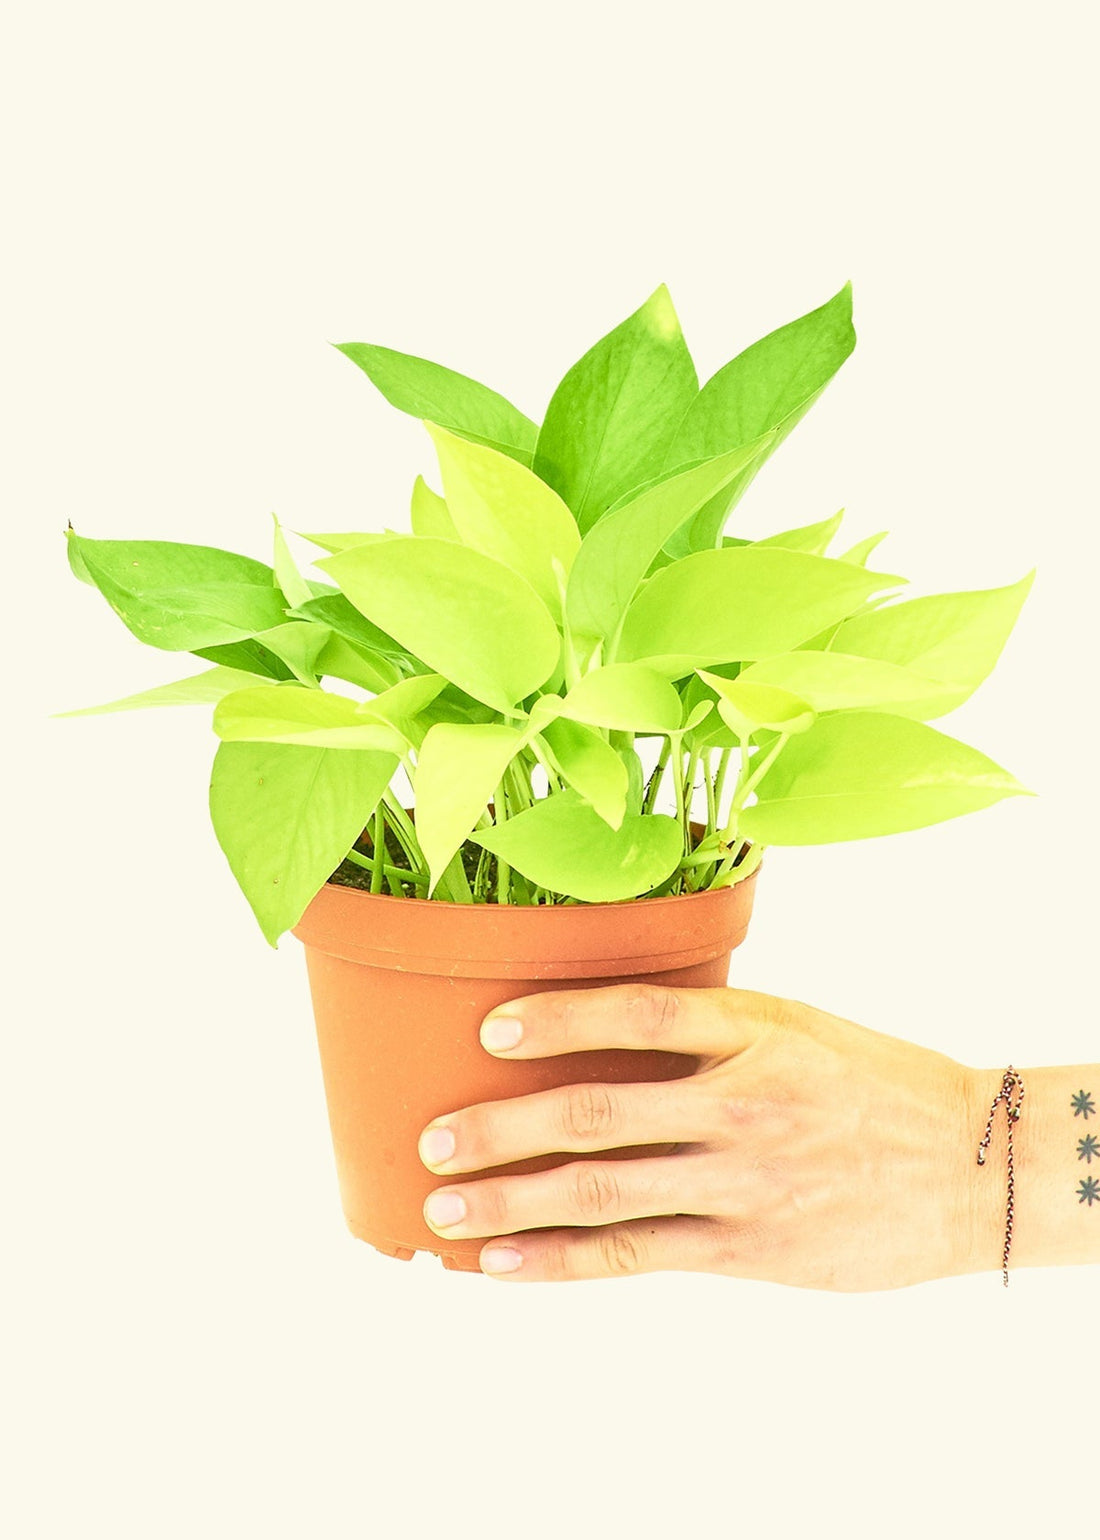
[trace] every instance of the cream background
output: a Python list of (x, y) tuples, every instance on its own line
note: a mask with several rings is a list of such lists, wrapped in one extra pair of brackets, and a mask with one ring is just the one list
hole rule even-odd
[(44, 4), (13, 14), (4, 27), (4, 464), (7, 648), (19, 716), (7, 754), (4, 1148), (8, 1533), (29, 1537), (512, 1535), (964, 1535), (1002, 1528), (1084, 1533), (1093, 1507), (1099, 1269), (988, 1274), (871, 1296), (829, 1296), (693, 1273), (518, 1288), (382, 1258), (345, 1235), (339, 1210), (300, 948), (267, 949), (217, 849), (204, 803), (212, 741), (201, 709), (54, 723), (43, 715), (177, 677), (179, 660), (140, 647), (66, 570), (61, 533), (198, 540), (268, 557), (270, 511), (305, 529), (400, 521), (430, 446), (327, 342), (362, 338), (422, 353), (491, 382), (537, 416), (564, 366), (666, 280), (705, 377), (743, 345), (855, 282), (857, 353), (747, 496), (737, 527), (756, 535), (847, 508), (846, 536), (890, 528), (883, 552), (919, 593), (1039, 577), (996, 675), (942, 726), (982, 748), (1042, 795), (893, 840), (772, 853), (733, 981), (799, 998), (985, 1066), (1100, 1060), (1095, 993), (1096, 302), (1094, 8), (1085, 4), (869, 6), (446, 5)]

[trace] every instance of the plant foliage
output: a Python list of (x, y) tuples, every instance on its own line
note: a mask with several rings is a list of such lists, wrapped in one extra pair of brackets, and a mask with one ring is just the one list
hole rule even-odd
[[(272, 564), (197, 544), (92, 539), (67, 530), (69, 563), (143, 643), (204, 658), (207, 670), (73, 715), (188, 703), (213, 704), (212, 824), (232, 870), (272, 946), (330, 878), (356, 880), (377, 892), (457, 902), (590, 903), (699, 891), (744, 880), (767, 845), (817, 844), (895, 834), (980, 809), (1026, 788), (980, 752), (927, 724), (965, 702), (996, 664), (1035, 575), (989, 589), (899, 599), (903, 578), (867, 566), (882, 532), (829, 556), (842, 514), (753, 540), (726, 531), (729, 515), (763, 465), (820, 395), (855, 346), (849, 285), (824, 304), (745, 349), (701, 386), (670, 297), (663, 286), (565, 373), (538, 425), (495, 391), (443, 366), (373, 344), (339, 344), (391, 404), (423, 420), (438, 462), (439, 490), (415, 478), (409, 532), (308, 533), (322, 580), (304, 577), (276, 518)], [(394, 783), (403, 775), (413, 794), (408, 808)]]

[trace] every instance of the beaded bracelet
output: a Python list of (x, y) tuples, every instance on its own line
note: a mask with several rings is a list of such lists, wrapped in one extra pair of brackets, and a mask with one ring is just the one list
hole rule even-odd
[[(1015, 1123), (1019, 1120), (1025, 1092), (1022, 1076), (1010, 1064), (1003, 1077), (1002, 1087), (993, 1100), (985, 1133), (978, 1148), (976, 1164), (985, 1165), (985, 1152), (990, 1143), (993, 1120), (999, 1102), (1005, 1102), (1008, 1129), (1006, 1229), (1002, 1263), (1004, 1287), (1009, 1286), (1008, 1261), (1012, 1240), (1014, 1209), (1014, 1169), (1013, 1130)], [(1018, 1092), (1016, 1103), (1012, 1103), (1012, 1094), (1014, 1087)]]

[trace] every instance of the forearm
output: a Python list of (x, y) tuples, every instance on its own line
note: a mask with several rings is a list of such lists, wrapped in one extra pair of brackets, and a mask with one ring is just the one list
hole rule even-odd
[[(1100, 1063), (1020, 1069), (1025, 1091), (1019, 1119), (1013, 1125), (1014, 1168), (1014, 1210), (1010, 1266), (1043, 1266), (1100, 1263)], [(971, 1103), (975, 1120), (972, 1180), (973, 1248), (965, 1272), (999, 1267), (1006, 1227), (1008, 1131), (1005, 1103), (998, 1104), (984, 1166), (976, 1163), (977, 1150), (993, 1099), (1001, 1088), (1003, 1070), (971, 1070)]]

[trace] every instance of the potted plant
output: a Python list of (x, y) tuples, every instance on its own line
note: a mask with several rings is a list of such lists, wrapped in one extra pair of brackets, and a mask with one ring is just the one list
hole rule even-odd
[[(416, 1154), (420, 1129), (453, 1108), (571, 1082), (673, 1077), (695, 1067), (684, 1055), (619, 1051), (505, 1064), (480, 1049), (477, 1027), (489, 1009), (531, 990), (642, 981), (721, 986), (747, 926), (763, 849), (888, 835), (980, 809), (1025, 788), (986, 756), (928, 724), (964, 702), (995, 665), (1034, 577), (980, 591), (898, 597), (903, 578), (868, 567), (881, 533), (830, 556), (842, 515), (755, 539), (725, 532), (730, 510), (853, 349), (850, 285), (825, 304), (750, 346), (701, 386), (664, 286), (566, 372), (538, 426), (496, 392), (444, 367), (376, 345), (339, 345), (393, 405), (424, 420), (438, 459), (439, 491), (416, 478), (409, 530), (308, 534), (322, 578), (304, 577), (276, 518), (272, 564), (200, 545), (66, 536), (69, 562), (142, 642), (204, 659), (203, 671), (90, 711), (201, 702), (215, 705), (210, 811), (217, 838), (269, 944), (289, 930), (304, 941), (344, 1210), (352, 1232), (395, 1257), (432, 1250), (450, 1267), (475, 1270), (481, 1241), (441, 1241), (421, 1218), (433, 1181)], [(516, 1163), (509, 1171), (545, 1169), (565, 1155)]]

